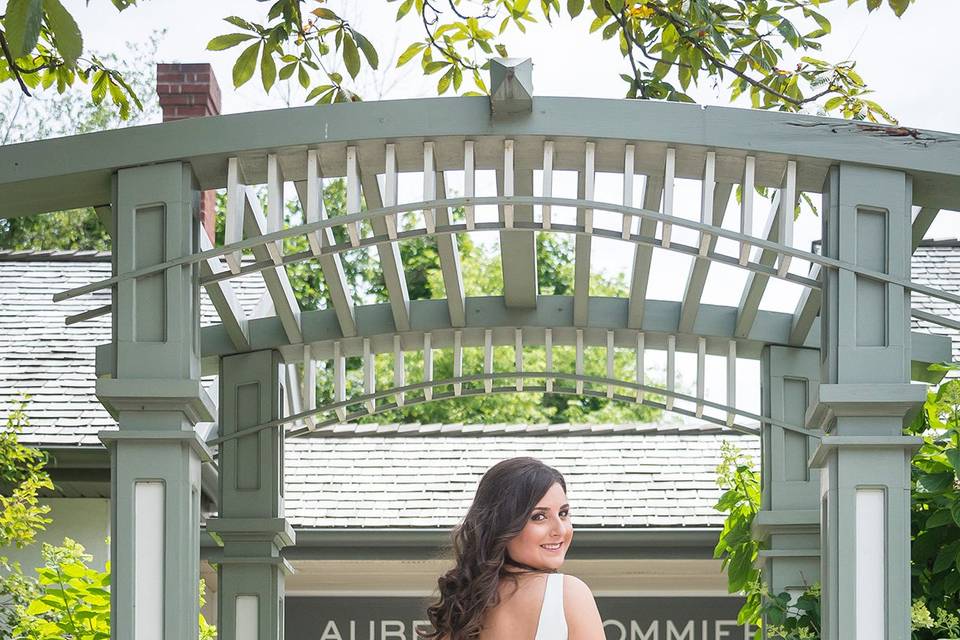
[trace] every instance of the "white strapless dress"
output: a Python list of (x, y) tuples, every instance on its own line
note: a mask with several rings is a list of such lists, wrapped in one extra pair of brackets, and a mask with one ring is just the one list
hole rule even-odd
[(563, 574), (555, 573), (547, 575), (547, 582), (540, 614), (536, 636), (536, 640), (567, 640), (568, 632), (563, 605), (563, 586), (564, 578)]

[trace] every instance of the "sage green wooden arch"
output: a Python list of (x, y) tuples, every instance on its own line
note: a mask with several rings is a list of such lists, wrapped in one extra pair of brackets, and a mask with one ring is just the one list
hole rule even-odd
[[(285, 437), (334, 434), (338, 423), (408, 403), (444, 400), (476, 393), (531, 391), (599, 395), (621, 402), (641, 402), (763, 437), (763, 508), (755, 527), (769, 541), (759, 560), (772, 590), (797, 589), (817, 579), (823, 582), (825, 639), (905, 638), (909, 633), (909, 454), (919, 442), (901, 435), (902, 422), (925, 398), (925, 383), (939, 380), (928, 365), (951, 358), (950, 339), (910, 331), (911, 317), (959, 330), (957, 321), (910, 308), (911, 294), (960, 304), (960, 296), (910, 281), (910, 255), (940, 211), (960, 201), (960, 138), (801, 115), (635, 101), (531, 97), (521, 82), (508, 88), (509, 106), (487, 98), (431, 99), (312, 107), (174, 122), (0, 148), (0, 201), (4, 217), (94, 205), (112, 227), (113, 277), (56, 295), (56, 301), (110, 288), (112, 304), (71, 317), (69, 324), (111, 313), (114, 340), (97, 349), (97, 395), (118, 420), (120, 430), (101, 434), (112, 455), (113, 628), (118, 637), (146, 640), (196, 637), (200, 471), (205, 464), (219, 468), (218, 516), (206, 524), (218, 544), (220, 637), (263, 640), (282, 638), (284, 552), (297, 539), (283, 511), (282, 455)], [(467, 297), (457, 246), (463, 233), (499, 233), (504, 277), (502, 296)], [(540, 296), (536, 279), (536, 233), (575, 235), (575, 280), (572, 296)], [(398, 243), (421, 236), (436, 238), (446, 299), (409, 300)], [(632, 254), (629, 297), (622, 300), (589, 295), (590, 257), (594, 237), (618, 240)], [(341, 263), (342, 253), (376, 250), (390, 299), (382, 305), (355, 306)], [(647, 299), (654, 248), (693, 257), (681, 302)], [(818, 255), (792, 246), (793, 210), (800, 192), (822, 193), (823, 251)], [(300, 310), (284, 268), (307, 259), (319, 263), (331, 294), (330, 309)], [(226, 244), (213, 247), (197, 223), (198, 193), (208, 189), (227, 189)], [(590, 347), (636, 354), (638, 380), (586, 373), (582, 353)], [(744, 269), (748, 275), (743, 292), (718, 306), (700, 301), (713, 263)], [(753, 414), (736, 405), (736, 362), (745, 357), (762, 363), (762, 413)], [(230, 280), (255, 272), (264, 279), (272, 316), (248, 318), (237, 301)], [(766, 287), (784, 280), (805, 288), (793, 314), (760, 310)], [(723, 404), (704, 397), (704, 361), (708, 354), (727, 358), (728, 396)], [(684, 219), (674, 207), (675, 182), (681, 178), (699, 181), (702, 195), (697, 220)], [(322, 207), (323, 179), (346, 179), (347, 215), (328, 219)], [(696, 392), (683, 395), (673, 385), (676, 352), (697, 354)], [(282, 230), (283, 185), (293, 182), (307, 223)], [(622, 175), (624, 196), (617, 204), (597, 200), (594, 179), (603, 172)], [(650, 387), (642, 378), (648, 350), (667, 353), (666, 387)], [(364, 358), (364, 393), (347, 397), (343, 362), (352, 355)], [(316, 361), (333, 362), (333, 403), (316, 404)], [(762, 234), (756, 235), (754, 186), (776, 192)], [(415, 174), (424, 187), (420, 202), (398, 203), (398, 174)], [(431, 360), (436, 349), (452, 351), (454, 378), (434, 380)], [(372, 357), (389, 352), (397, 364), (393, 381), (375, 381)], [(517, 362), (513, 371), (493, 371), (492, 349), (513, 345)], [(221, 322), (200, 329), (199, 289), (204, 286)], [(423, 382), (405, 381), (404, 353), (423, 353)], [(742, 189), (738, 232), (722, 227), (734, 187)], [(577, 356), (574, 371), (552, 368), (553, 347), (572, 346)], [(473, 346), (485, 352), (484, 371), (463, 371), (462, 351)], [(497, 196), (477, 196), (476, 175), (496, 171)], [(555, 197), (562, 172), (576, 172), (577, 198)], [(281, 239), (306, 236), (310, 251), (284, 256)], [(546, 370), (525, 369), (524, 348), (544, 350)], [(455, 197), (445, 188), (449, 172), (463, 172), (464, 193)], [(594, 224), (595, 210), (620, 215), (620, 226)], [(204, 441), (193, 426), (216, 420), (217, 436)], [(552, 218), (556, 207), (577, 209), (575, 225)], [(697, 233), (695, 245), (674, 241), (674, 226)], [(480, 205), (499, 208), (494, 223), (476, 220)], [(217, 394), (206, 393), (199, 377), (218, 373)], [(412, 229), (397, 223), (404, 212), (422, 212)], [(530, 71), (523, 66), (496, 81), (513, 83)], [(266, 184), (266, 211), (249, 188)], [(633, 183), (643, 179), (644, 194), (634, 203)], [(736, 252), (718, 250), (719, 239), (736, 243)], [(336, 244), (332, 230), (340, 226), (349, 240)], [(499, 70), (518, 62), (493, 61)]]

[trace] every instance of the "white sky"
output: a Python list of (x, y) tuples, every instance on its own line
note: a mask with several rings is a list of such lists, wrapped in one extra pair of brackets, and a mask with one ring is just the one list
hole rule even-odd
[[(952, 68), (958, 43), (951, 27), (960, 23), (960, 0), (920, 0), (899, 20), (886, 7), (869, 16), (862, 1), (848, 10), (845, 0), (839, 0), (823, 8), (835, 27), (819, 57), (830, 61), (852, 57), (858, 61), (857, 69), (876, 93), (874, 97), (906, 126), (960, 133), (960, 85)], [(144, 39), (155, 30), (167, 30), (160, 42), (158, 62), (208, 62), (213, 65), (223, 91), (223, 113), (302, 105), (303, 93), (278, 86), (266, 97), (257, 76), (239, 91), (232, 88), (231, 67), (239, 48), (222, 52), (206, 52), (205, 45), (212, 36), (237, 30), (221, 20), (231, 14), (263, 22), (270, 3), (247, 0), (141, 0), (141, 5), (119, 14), (104, 0), (86, 6), (86, 0), (70, 0), (66, 3), (80, 22), (88, 47), (100, 50), (120, 50), (123, 42)], [(525, 37), (508, 40), (511, 57), (533, 57), (535, 94), (546, 95), (622, 98), (625, 84), (617, 75), (627, 70), (614, 41), (601, 41), (597, 34), (586, 35), (587, 23), (582, 15), (576, 22), (561, 18), (554, 28), (531, 27)], [(399, 26), (392, 20), (398, 4), (386, 4), (381, 0), (331, 1), (327, 4), (345, 16), (379, 48), (382, 69), (376, 73), (364, 72), (359, 79), (359, 92), (367, 99), (433, 96), (438, 75), (423, 79), (415, 62), (397, 71), (394, 61), (411, 41), (422, 38), (422, 26), (409, 15)], [(649, 293), (652, 298), (680, 300), (690, 259), (657, 250), (653, 268), (678, 276), (653, 279)], [(739, 295), (746, 276), (743, 271), (712, 267), (703, 302), (715, 304)], [(620, 243), (595, 241), (593, 268), (614, 271), (627, 269), (633, 248)], [(760, 308), (792, 312), (800, 287), (776, 281)], [(686, 217), (698, 217), (699, 187), (695, 183), (678, 187), (676, 210)], [(819, 219), (805, 212), (795, 229), (795, 245), (806, 250), (819, 235)], [(707, 398), (722, 400), (726, 390), (721, 367), (718, 362), (708, 364)], [(943, 214), (927, 237), (956, 237), (960, 228), (960, 214)], [(619, 178), (598, 176), (598, 199), (619, 200)], [(727, 105), (722, 89), (704, 85), (693, 93), (704, 104)], [(745, 405), (759, 410), (758, 385), (743, 384)], [(678, 371), (683, 371), (686, 384), (692, 384), (696, 363), (678, 358)], [(732, 197), (725, 227), (737, 228), (736, 203)], [(761, 225), (767, 210), (761, 205), (756, 216)], [(675, 240), (688, 241), (682, 231), (675, 228)], [(749, 368), (743, 374), (756, 377), (758, 370)]]

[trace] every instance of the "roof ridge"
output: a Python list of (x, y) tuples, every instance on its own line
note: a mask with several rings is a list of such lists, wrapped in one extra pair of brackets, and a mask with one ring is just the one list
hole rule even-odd
[(112, 255), (110, 251), (90, 250), (45, 250), (39, 249), (21, 250), (1, 249), (0, 254), (0, 261), (41, 262), (109, 262)]
[(956, 238), (939, 238), (925, 239), (921, 241), (919, 247), (960, 247), (960, 237)]

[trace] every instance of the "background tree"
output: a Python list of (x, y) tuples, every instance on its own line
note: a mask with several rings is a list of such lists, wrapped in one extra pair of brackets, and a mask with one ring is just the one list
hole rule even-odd
[[(155, 89), (155, 70), (153, 65), (161, 32), (157, 32), (144, 42), (127, 43), (122, 52), (108, 52), (96, 57), (111, 66), (119, 65), (123, 59), (139, 61), (127, 68), (124, 75), (127, 85), (141, 97), (141, 108), (127, 113), (119, 112), (114, 105), (93, 101), (86, 95), (75, 90), (53, 95), (43, 92), (30, 96), (18, 90), (0, 90), (0, 145), (68, 135), (73, 135), (146, 123), (159, 118), (160, 111)], [(76, 210), (13, 218), (0, 218), (0, 249), (28, 250), (33, 249), (86, 249), (110, 251), (110, 234), (92, 208)]]
[[(584, 15), (587, 32), (617, 45), (625, 61), (622, 71), (626, 97), (690, 101), (689, 86), (706, 79), (726, 84), (731, 99), (747, 93), (754, 107), (798, 110), (812, 105), (853, 118), (893, 120), (878, 104), (867, 98), (869, 91), (850, 60), (831, 62), (814, 57), (832, 26), (819, 9), (831, 0), (515, 0), (379, 0), (396, 6), (396, 20), (415, 20), (423, 27), (423, 39), (410, 44), (398, 60), (399, 66), (418, 58), (425, 74), (438, 74), (437, 92), (487, 92), (482, 72), (490, 55), (509, 55), (504, 37), (538, 25), (549, 28), (555, 21)], [(364, 65), (374, 69), (381, 65), (377, 45), (322, 0), (277, 0), (270, 5), (265, 21), (255, 22), (234, 15), (224, 18), (237, 30), (213, 38), (208, 45), (213, 51), (240, 47), (233, 69), (233, 82), (238, 88), (256, 75), (268, 93), (278, 80), (299, 82), (308, 92), (306, 100), (326, 103), (360, 99), (355, 88), (336, 69), (341, 61), (351, 79), (355, 79)], [(98, 105), (108, 98), (124, 118), (141, 105), (139, 94), (121, 72), (94, 54), (84, 58), (84, 41), (75, 20), (58, 0), (9, 0), (0, 21), (0, 81), (16, 82), (24, 95), (53, 87), (61, 94), (77, 81), (89, 85), (90, 99)], [(850, 6), (864, 2), (871, 12), (885, 4), (900, 16), (914, 0), (846, 0)], [(137, 0), (111, 0), (120, 12)]]

